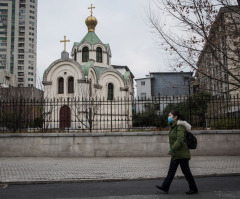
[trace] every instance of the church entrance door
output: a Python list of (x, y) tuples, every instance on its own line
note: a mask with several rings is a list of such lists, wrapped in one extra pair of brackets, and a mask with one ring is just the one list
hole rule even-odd
[(65, 105), (61, 107), (60, 112), (60, 128), (62, 129), (69, 128), (71, 125), (71, 111), (69, 107)]

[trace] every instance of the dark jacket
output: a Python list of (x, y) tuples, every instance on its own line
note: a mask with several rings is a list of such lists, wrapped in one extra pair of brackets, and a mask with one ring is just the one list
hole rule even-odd
[(192, 126), (185, 121), (181, 121), (179, 120), (172, 124), (171, 129), (169, 133), (169, 139), (170, 147), (173, 151), (172, 155), (172, 159), (191, 159), (190, 151), (187, 145), (185, 136), (186, 134), (186, 130), (190, 131)]

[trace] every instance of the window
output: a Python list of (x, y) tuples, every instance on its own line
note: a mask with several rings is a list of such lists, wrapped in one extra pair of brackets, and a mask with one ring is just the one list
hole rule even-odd
[(113, 95), (114, 87), (112, 83), (109, 83), (108, 86), (108, 100), (113, 100)]
[(141, 85), (145, 85), (145, 81), (143, 81), (142, 80)]
[(141, 93), (140, 95), (141, 99), (145, 99), (146, 97), (146, 93)]
[(8, 4), (6, 3), (0, 3), (0, 6), (8, 6)]
[(77, 50), (75, 48), (74, 55), (74, 60), (77, 61)]
[(58, 94), (63, 94), (64, 92), (64, 80), (61, 76), (61, 78), (59, 78), (58, 83)]
[(99, 47), (97, 47), (96, 57), (96, 61), (100, 63), (102, 63), (102, 49)]
[(74, 93), (74, 78), (72, 77), (71, 76), (68, 80), (68, 93)]
[(107, 63), (109, 66), (109, 55), (107, 53)]
[(82, 61), (84, 62), (88, 62), (89, 58), (89, 51), (88, 47), (84, 47), (82, 51)]

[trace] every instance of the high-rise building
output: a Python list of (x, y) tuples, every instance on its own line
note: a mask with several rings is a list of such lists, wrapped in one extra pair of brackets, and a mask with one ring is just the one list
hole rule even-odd
[(240, 36), (239, 32), (240, 26), (240, 8), (237, 6), (228, 6), (220, 8), (220, 9), (215, 21), (212, 25), (211, 28), (208, 39), (198, 59), (197, 66), (200, 72), (196, 73), (197, 80), (195, 83), (197, 90), (202, 91), (207, 91), (213, 95), (217, 96), (218, 95), (226, 96), (233, 95), (239, 95), (240, 93), (239, 83), (240, 75), (239, 65), (240, 59)]
[(0, 3), (0, 81), (1, 87), (17, 86), (20, 87), (36, 87), (36, 63), (37, 25), (37, 0), (1, 0)]

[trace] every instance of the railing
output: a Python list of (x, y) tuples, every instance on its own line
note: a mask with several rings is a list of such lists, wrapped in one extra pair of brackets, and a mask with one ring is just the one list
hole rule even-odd
[[(84, 98), (80, 99), (76, 98), (60, 99), (27, 100), (22, 98), (17, 100), (1, 100), (0, 105), (0, 131), (3, 132), (90, 132), (96, 132), (144, 130), (163, 130), (168, 129), (169, 125), (167, 121), (168, 113), (172, 110), (178, 110), (195, 129), (240, 129), (240, 98), (237, 96), (225, 98), (221, 97), (213, 97), (206, 95), (194, 95), (190, 97), (175, 96), (177, 97), (164, 97), (160, 96), (147, 99), (135, 98), (137, 99), (113, 99), (115, 100)], [(5, 99), (8, 97), (4, 95)]]

